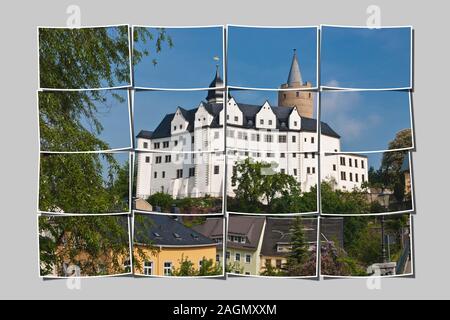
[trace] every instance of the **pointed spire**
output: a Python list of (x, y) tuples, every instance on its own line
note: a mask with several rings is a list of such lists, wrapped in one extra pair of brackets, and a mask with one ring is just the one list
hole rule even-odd
[[(223, 102), (223, 90), (217, 89), (215, 90), (209, 90), (208, 93), (207, 98), (206, 98), (208, 103), (218, 103)], [(220, 76), (219, 68), (219, 64), (216, 64), (216, 72), (215, 76), (210, 85), (209, 88), (214, 88), (223, 87), (224, 83)]]
[(294, 52), (291, 66), (288, 78), (287, 83), (290, 87), (293, 84), (299, 84), (297, 83), (303, 84), (298, 61), (296, 49), (293, 49)]

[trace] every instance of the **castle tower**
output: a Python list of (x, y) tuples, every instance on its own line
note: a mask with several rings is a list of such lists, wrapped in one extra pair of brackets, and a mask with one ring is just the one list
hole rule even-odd
[[(298, 90), (294, 90), (290, 91), (278, 91), (278, 105), (283, 106), (290, 107), (295, 106), (300, 116), (309, 118), (313, 118), (313, 96), (311, 92), (304, 91)], [(294, 52), (291, 66), (288, 77), (287, 83), (281, 85), (280, 89), (307, 88), (311, 88), (312, 84), (309, 82), (303, 83), (299, 65), (296, 50), (294, 48)]]
[[(213, 90), (209, 90), (206, 99), (208, 103), (223, 103), (224, 101), (224, 90), (222, 89), (217, 89)], [(217, 64), (216, 66), (216, 73), (214, 78), (210, 84), (209, 88), (214, 88), (223, 87), (224, 83), (220, 76), (219, 70), (219, 66)]]

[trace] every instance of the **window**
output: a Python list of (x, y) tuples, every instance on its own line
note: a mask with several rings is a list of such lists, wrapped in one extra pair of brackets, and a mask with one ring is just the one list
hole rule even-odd
[(361, 177), (362, 182), (365, 182), (365, 176), (363, 173)]
[(181, 130), (182, 129), (182, 125), (179, 125), (179, 129)]
[(174, 126), (173, 129), (173, 131), (176, 131), (176, 128), (178, 127)]
[(315, 159), (315, 153), (311, 153), (312, 159)]
[(235, 256), (235, 261), (238, 261), (239, 262), (241, 257), (240, 254), (241, 253), (236, 253)]
[(161, 143), (157, 142), (155, 143), (154, 144), (154, 149), (159, 149), (160, 148), (160, 144)]
[(269, 120), (268, 123), (270, 125), (272, 125), (273, 121), (272, 123), (272, 120)]
[(266, 157), (270, 158), (273, 157), (273, 153), (268, 153), (267, 152)]
[(230, 120), (230, 116), (228, 114), (227, 116), (227, 120)]
[(144, 274), (147, 275), (152, 275), (153, 273), (153, 262), (151, 261), (145, 261), (144, 264)]
[(286, 135), (281, 135), (277, 138), (279, 138), (278, 141), (280, 143), (285, 143), (287, 142)]
[(172, 263), (170, 262), (164, 262), (164, 276), (171, 276), (172, 272)]
[(265, 142), (266, 142), (270, 143), (273, 142), (273, 136), (268, 134), (266, 135), (265, 136)]
[(353, 159), (349, 158), (349, 166), (352, 167), (352, 160)]
[(305, 159), (308, 158), (308, 153), (305, 153), (304, 156)]
[(336, 171), (337, 169), (337, 168), (336, 164), (333, 164), (333, 171)]
[(349, 181), (351, 181), (352, 183), (353, 179), (353, 174), (351, 171), (349, 174)]
[(234, 119), (235, 122), (238, 122), (239, 119), (238, 116), (235, 116)]
[(246, 254), (245, 260), (247, 264), (248, 262), (248, 264), (251, 263), (251, 255), (250, 254)]
[(345, 181), (346, 179), (346, 172), (341, 172), (341, 180)]
[(299, 91), (296, 91), (296, 97), (299, 97), (300, 94)]
[(264, 125), (264, 120), (262, 119), (260, 119), (260, 124), (263, 125)]
[(177, 146), (178, 144), (178, 140), (174, 140), (174, 146)]
[(220, 262), (220, 256), (218, 253), (216, 256), (216, 262)]
[(245, 275), (250, 275), (250, 272), (245, 272)]
[(292, 143), (296, 143), (296, 136), (292, 136)]
[(364, 160), (361, 160), (361, 168), (365, 169), (364, 168)]
[(229, 260), (230, 260), (230, 256), (231, 256), (229, 251), (227, 251), (226, 254), (226, 259)]
[(219, 139), (220, 134), (218, 131), (214, 133), (214, 139)]
[(355, 182), (359, 183), (357, 182), (359, 182), (359, 177), (357, 173), (355, 173)]
[(272, 265), (272, 260), (270, 259), (266, 259), (265, 262), (266, 265)]
[(192, 136), (191, 139), (191, 144), (194, 144), (195, 140), (194, 136)]
[(312, 173), (315, 174), (316, 172), (316, 168), (314, 167), (312, 167)]
[(176, 174), (176, 178), (178, 179), (183, 177), (183, 169), (177, 169)]
[(307, 167), (307, 174), (310, 174), (311, 172), (311, 168), (309, 167)]
[(158, 164), (162, 162), (162, 157), (161, 156), (157, 156), (155, 159), (157, 165)]
[(314, 144), (315, 140), (315, 138), (313, 137), (311, 137), (311, 143)]
[(280, 153), (280, 158), (285, 158), (285, 153)]
[(298, 126), (298, 122), (296, 121), (294, 121), (294, 126), (297, 127)]
[(234, 131), (232, 130), (227, 130), (227, 137), (234, 138)]
[(220, 168), (217, 164), (215, 167), (214, 165), (214, 174), (217, 174), (215, 175), (219, 174)]
[(150, 158), (151, 157), (147, 156), (146, 155), (145, 160), (146, 163), (150, 163)]
[(143, 148), (147, 149), (148, 147), (148, 142), (144, 142), (143, 144)]
[(298, 172), (296, 168), (294, 168), (293, 171), (293, 175), (296, 176), (297, 176)]
[(283, 97), (285, 100), (286, 98), (286, 94), (284, 92)]
[(170, 163), (171, 161), (171, 155), (166, 155), (165, 157), (165, 161), (166, 163)]
[(276, 262), (276, 268), (281, 269), (282, 265), (282, 260), (281, 259), (277, 259)]
[(168, 148), (169, 146), (169, 141), (164, 141), (163, 144), (163, 148)]
[(356, 169), (357, 167), (358, 169), (358, 161), (355, 159), (354, 164)]
[(165, 171), (162, 171), (162, 178), (165, 178)]
[(285, 174), (286, 170), (285, 172), (285, 169), (282, 169), (280, 170), (281, 174)]
[(343, 166), (345, 166), (345, 157), (340, 157), (340, 164)]
[(157, 172), (155, 170), (154, 175), (155, 180), (157, 177)]
[(293, 158), (296, 158), (297, 156), (296, 152), (295, 154), (294, 152), (292, 155)]

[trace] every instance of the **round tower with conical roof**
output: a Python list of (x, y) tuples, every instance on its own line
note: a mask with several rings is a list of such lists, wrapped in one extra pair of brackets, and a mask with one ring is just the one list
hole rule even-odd
[[(278, 105), (283, 106), (290, 107), (295, 106), (300, 116), (309, 118), (313, 118), (313, 97), (312, 92), (297, 90), (290, 91), (278, 91)], [(311, 88), (312, 84), (309, 82), (303, 82), (298, 61), (296, 49), (294, 49), (294, 53), (288, 77), (287, 83), (281, 85), (280, 89), (293, 89), (297, 88), (300, 89)]]

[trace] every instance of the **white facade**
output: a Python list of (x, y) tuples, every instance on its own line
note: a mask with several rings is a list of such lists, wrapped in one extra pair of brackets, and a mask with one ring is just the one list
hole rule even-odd
[[(224, 154), (224, 109), (216, 103), (212, 106), (207, 103), (201, 103), (195, 110), (177, 109), (170, 119), (165, 119), (170, 128), (165, 128), (164, 135), (157, 131), (147, 134), (138, 134), (137, 147), (140, 151), (137, 155), (137, 197), (145, 198), (157, 192), (166, 192), (175, 198), (190, 197), (201, 197), (207, 195), (218, 197), (223, 195), (223, 179), (225, 171)], [(231, 179), (235, 163), (248, 157), (258, 161), (273, 163), (273, 170), (295, 176), (303, 192), (318, 184), (318, 169), (316, 120), (301, 117), (294, 107), (273, 107), (267, 102), (260, 106), (241, 105), (232, 98), (227, 101), (226, 111), (227, 125), (226, 143), (228, 167), (227, 192), (230, 197), (234, 195)], [(339, 154), (322, 156), (321, 169), (323, 180), (333, 181), (337, 189), (350, 191), (361, 186), (368, 176), (368, 165), (366, 157), (353, 154)], [(331, 152), (340, 152), (340, 138), (333, 130), (325, 130), (322, 125), (321, 151), (325, 154)]]

